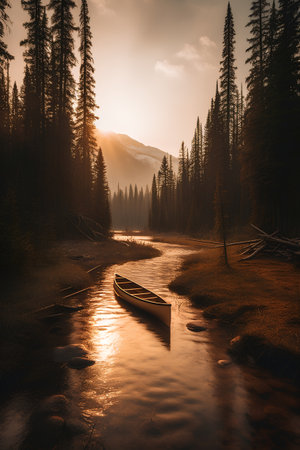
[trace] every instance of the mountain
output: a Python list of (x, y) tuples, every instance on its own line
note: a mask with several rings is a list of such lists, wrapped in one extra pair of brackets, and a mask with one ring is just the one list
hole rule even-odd
[[(98, 143), (102, 150), (107, 169), (107, 174), (109, 186), (112, 192), (116, 191), (119, 183), (120, 189), (131, 184), (140, 187), (148, 185), (151, 189), (153, 174), (158, 172), (164, 155), (169, 157), (168, 153), (154, 147), (146, 146), (124, 134), (106, 133), (97, 130), (96, 138)], [(178, 159), (172, 156), (174, 172), (177, 172), (178, 164)]]

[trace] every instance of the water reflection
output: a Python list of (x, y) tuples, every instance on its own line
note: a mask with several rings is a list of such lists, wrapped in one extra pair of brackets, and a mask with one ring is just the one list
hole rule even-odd
[(115, 298), (119, 305), (123, 308), (133, 317), (145, 326), (146, 329), (153, 333), (160, 342), (165, 345), (168, 350), (170, 350), (171, 342), (171, 334), (170, 327), (165, 326), (164, 324), (159, 322), (157, 319), (153, 318), (148, 314), (144, 313), (142, 310), (138, 310), (133, 306), (123, 300), (115, 294)]

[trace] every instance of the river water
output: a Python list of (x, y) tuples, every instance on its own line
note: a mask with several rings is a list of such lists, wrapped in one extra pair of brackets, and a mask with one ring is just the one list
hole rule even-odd
[[(90, 431), (86, 436), (75, 437), (54, 448), (123, 450), (198, 449), (245, 449), (298, 448), (300, 423), (299, 392), (287, 382), (272, 378), (266, 373), (232, 364), (226, 367), (220, 367), (217, 360), (228, 359), (226, 351), (231, 336), (211, 322), (207, 322), (207, 331), (197, 333), (189, 331), (186, 327), (187, 322), (202, 317), (200, 309), (195, 307), (186, 297), (174, 294), (167, 288), (168, 284), (177, 274), (183, 257), (193, 251), (182, 246), (163, 243), (154, 243), (163, 255), (153, 259), (125, 263), (120, 266), (109, 267), (99, 278), (84, 300), (85, 308), (73, 315), (70, 343), (84, 343), (96, 365), (80, 371), (63, 368), (64, 374), (60, 388), (71, 403), (71, 415), (87, 424)], [(172, 317), (170, 329), (135, 310), (116, 298), (113, 292), (113, 279), (115, 271), (147, 287), (172, 304)], [(19, 440), (12, 440), (13, 420), (21, 422), (29, 402), (28, 393), (12, 399), (0, 416), (2, 449), (22, 448), (22, 440), (26, 434), (26, 426), (18, 426)], [(148, 237), (138, 237), (137, 240), (147, 241)]]

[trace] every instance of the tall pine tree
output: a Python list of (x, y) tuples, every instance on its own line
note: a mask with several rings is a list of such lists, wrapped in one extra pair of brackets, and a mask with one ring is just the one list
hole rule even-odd
[(57, 228), (60, 233), (64, 233), (66, 224), (66, 216), (70, 210), (71, 204), (72, 177), (71, 177), (73, 137), (73, 103), (75, 95), (75, 82), (73, 74), (73, 69), (76, 63), (76, 59), (74, 53), (74, 45), (73, 32), (77, 29), (74, 24), (72, 12), (76, 5), (73, 0), (50, 0), (48, 7), (52, 13), (52, 25), (51, 30), (54, 42), (52, 52), (52, 57), (55, 57), (55, 81), (52, 77), (52, 81), (57, 87), (57, 100), (55, 108), (57, 112), (54, 117), (55, 125), (52, 135), (52, 144), (53, 150), (52, 159), (53, 175), (56, 180), (56, 183), (53, 189), (53, 198), (52, 203), (57, 224)]
[(94, 112), (96, 108), (95, 97), (95, 88), (94, 71), (92, 53), (92, 36), (90, 28), (90, 21), (87, 0), (82, 0), (80, 15), (80, 50), (81, 59), (79, 89), (77, 112), (75, 132), (75, 152), (76, 164), (79, 169), (80, 179), (76, 179), (76, 185), (79, 187), (78, 192), (79, 199), (78, 200), (80, 211), (86, 214), (89, 214), (89, 201), (91, 194), (91, 185), (92, 179), (91, 166), (91, 162), (97, 146), (94, 134), (94, 122), (96, 118)]
[(109, 199), (109, 189), (106, 176), (106, 168), (103, 157), (102, 149), (99, 147), (97, 158), (95, 163), (94, 172), (94, 182), (93, 191), (94, 209), (93, 207), (94, 215), (94, 219), (102, 226), (104, 234), (108, 236), (111, 225), (111, 215)]

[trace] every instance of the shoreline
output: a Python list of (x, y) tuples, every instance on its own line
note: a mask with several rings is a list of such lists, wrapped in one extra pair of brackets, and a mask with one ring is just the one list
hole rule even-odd
[(262, 369), (267, 369), (275, 375), (298, 382), (300, 378), (300, 306), (299, 302), (300, 286), (300, 269), (289, 262), (273, 259), (259, 258), (245, 262), (239, 261), (237, 248), (229, 248), (229, 268), (225, 266), (222, 260), (222, 249), (209, 249), (196, 245), (190, 244), (198, 252), (185, 258), (182, 264), (181, 271), (175, 279), (170, 283), (169, 288), (179, 294), (187, 295), (193, 303), (202, 308), (202, 314), (205, 319), (213, 320), (230, 331), (231, 340), (228, 344), (228, 354), (239, 363), (255, 365)]
[[(33, 375), (32, 367), (36, 367), (36, 359), (42, 358), (41, 364), (49, 364), (52, 348), (67, 344), (73, 314), (58, 315), (58, 323), (54, 314), (39, 315), (38, 311), (62, 304), (76, 308), (84, 302), (84, 298), (77, 295), (63, 298), (69, 294), (87, 288), (94, 283), (95, 275), (99, 276), (106, 267), (116, 264), (122, 264), (129, 261), (151, 258), (161, 255), (159, 251), (150, 245), (138, 244), (134, 242), (112, 240), (97, 242), (80, 240), (64, 241), (57, 243), (46, 255), (42, 265), (32, 268), (28, 274), (20, 279), (10, 280), (8, 286), (1, 292), (0, 311), (0, 345), (2, 357), (0, 364), (1, 395), (7, 395), (27, 383), (31, 384)], [(87, 272), (95, 267), (93, 272)]]

